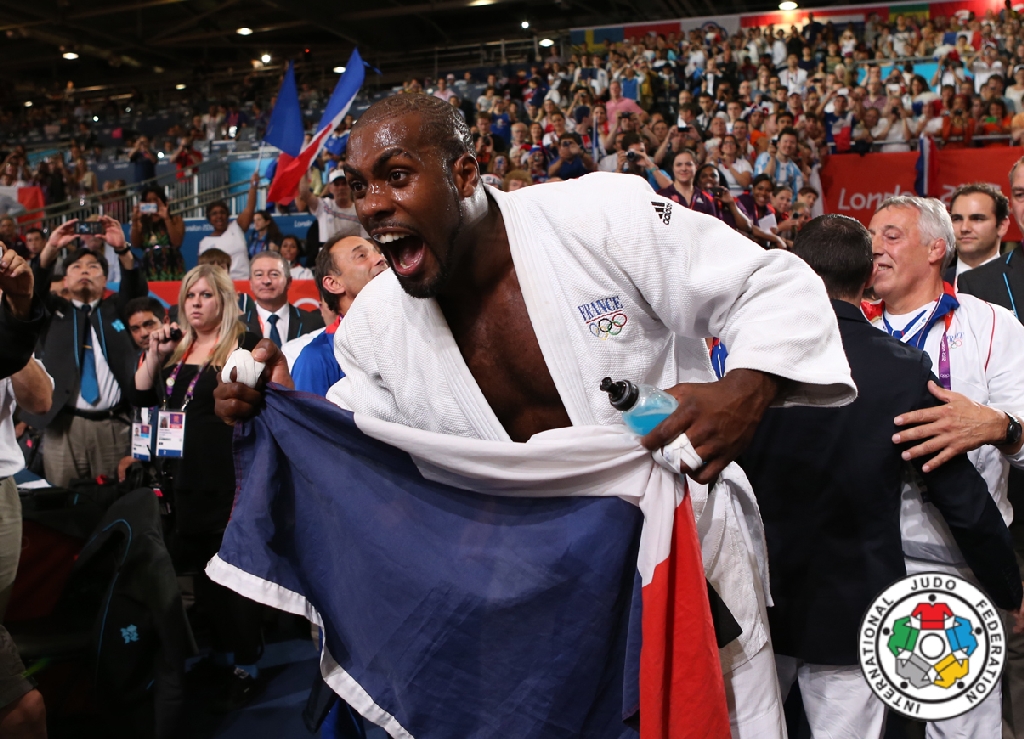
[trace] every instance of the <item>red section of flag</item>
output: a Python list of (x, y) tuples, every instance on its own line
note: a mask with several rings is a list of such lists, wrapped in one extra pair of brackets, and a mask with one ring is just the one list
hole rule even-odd
[[(29, 212), (41, 209), (45, 207), (45, 201), (42, 189), (37, 186), (32, 186), (28, 187), (19, 187), (17, 193), (18, 202)], [(22, 215), (17, 218), (18, 223), (23, 226), (36, 225), (41, 221), (39, 213), (34, 215)]]
[(640, 739), (730, 739), (730, 725), (718, 649), (711, 616), (699, 543), (689, 495), (675, 509), (671, 554), (656, 566), (651, 582), (643, 588), (642, 645), (640, 659)]

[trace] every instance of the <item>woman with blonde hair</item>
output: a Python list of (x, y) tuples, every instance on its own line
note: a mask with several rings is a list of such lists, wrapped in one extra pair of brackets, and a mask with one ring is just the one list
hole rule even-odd
[(261, 622), (262, 607), (208, 580), (204, 573), (205, 565), (219, 549), (230, 515), (235, 491), (235, 475), (231, 447), (232, 429), (215, 415), (213, 395), (219, 371), (236, 348), (254, 349), (261, 337), (248, 332), (238, 319), (237, 296), (227, 271), (206, 263), (187, 272), (179, 291), (178, 322), (163, 326), (151, 335), (149, 347), (136, 373), (133, 405), (163, 411), (159, 424), (151, 418), (158, 434), (157, 449), (161, 449), (160, 433), (167, 433), (163, 441), (173, 440), (172, 429), (159, 428), (166, 421), (184, 435), (176, 448), (181, 457), (162, 460), (172, 465), (174, 485), (171, 500), (174, 524), (169, 543), (179, 573), (193, 575), (198, 613), (203, 613), (210, 626), (214, 662), (223, 667), (221, 690), (212, 696), (216, 709), (229, 710), (243, 706), (254, 694), (258, 672), (255, 665), (262, 649)]

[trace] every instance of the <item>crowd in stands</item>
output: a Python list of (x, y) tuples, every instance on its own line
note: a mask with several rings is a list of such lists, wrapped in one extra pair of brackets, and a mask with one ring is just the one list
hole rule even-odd
[[(873, 16), (861, 27), (821, 23), (811, 14), (804, 26), (749, 28), (724, 36), (702, 30), (647, 37), (561, 56), (556, 49), (538, 64), (488, 76), (481, 94), (471, 73), (407, 82), (396, 94), (430, 94), (454, 106), (469, 127), (485, 184), (508, 192), (603, 171), (642, 178), (657, 195), (718, 219), (766, 248), (790, 249), (806, 224), (824, 211), (820, 171), (827, 157), (908, 151), (922, 135), (947, 148), (1014, 146), (1024, 142), (1024, 33), (1019, 15), (1008, 7), (1004, 12), (922, 20), (914, 15)], [(35, 468), (54, 486), (65, 487), (82, 478), (124, 479), (133, 464), (131, 424), (140, 409), (171, 406), (185, 416), (184, 457), (204, 465), (184, 465), (170, 474), (176, 514), (167, 528), (177, 565), (193, 574), (218, 550), (236, 488), (229, 427), (212, 413), (216, 371), (235, 347), (251, 348), (263, 337), (297, 357), (322, 331), (328, 338), (359, 289), (387, 267), (357, 219), (341, 141), (356, 119), (348, 116), (298, 186), (293, 203), (259, 205), (260, 174), (251, 179), (244, 207), (234, 218), (227, 202), (217, 200), (204, 208), (212, 232), (199, 244), (199, 265), (188, 269), (181, 252), (186, 227), (161, 186), (145, 183), (133, 209), (94, 217), (92, 233), (80, 233), (74, 219), (46, 234), (38, 228), (20, 229), (13, 216), (0, 217), (0, 241), (32, 264), (36, 294), (52, 316), (36, 353), (53, 386), (52, 404), (19, 415), (19, 432), (41, 438), (42, 455)], [(134, 182), (152, 181), (160, 159), (173, 161), (184, 178), (210, 155), (209, 144), (251, 127), (259, 140), (270, 114), (259, 103), (216, 106), (169, 130), (158, 146), (143, 134), (125, 142), (116, 155), (134, 166)], [(198, 575), (197, 595), (212, 620), (213, 650), (235, 656), (221, 705), (244, 705), (258, 676), (261, 608)], [(92, 167), (101, 155), (82, 110), (79, 135), (65, 151), (30, 165), (24, 146), (14, 146), (0, 166), (0, 185), (40, 186), (47, 204), (70, 202), (102, 192)], [(300, 311), (287, 300), (292, 280), (316, 280), (323, 312)], [(315, 232), (283, 234), (274, 214), (305, 211), (315, 217)], [(179, 300), (169, 309), (148, 296), (148, 281), (182, 280)], [(996, 225), (1009, 224), (1005, 201), (988, 191)], [(928, 59), (938, 59), (938, 71), (928, 80), (913, 70)], [(251, 295), (236, 293), (232, 280), (249, 280)], [(318, 96), (314, 87), (302, 85), (303, 103)], [(128, 187), (124, 180), (104, 183), (108, 191)], [(119, 293), (108, 293), (107, 282), (119, 283)]]

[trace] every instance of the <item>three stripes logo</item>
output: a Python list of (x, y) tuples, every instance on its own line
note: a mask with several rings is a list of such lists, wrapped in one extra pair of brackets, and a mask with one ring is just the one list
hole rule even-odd
[(672, 202), (662, 202), (652, 201), (651, 203), (656, 213), (665, 226), (669, 225), (672, 212)]

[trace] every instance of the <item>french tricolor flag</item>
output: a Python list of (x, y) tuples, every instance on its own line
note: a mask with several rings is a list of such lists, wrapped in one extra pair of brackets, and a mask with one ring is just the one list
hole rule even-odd
[[(301, 148), (297, 156), (293, 157), (283, 151), (279, 156), (277, 169), (267, 194), (268, 202), (287, 203), (294, 199), (300, 180), (310, 167), (329, 137), (347, 114), (364, 81), (365, 71), (363, 60), (355, 48), (348, 61), (347, 65), (328, 102), (312, 140)], [(277, 105), (284, 103), (279, 97)]]
[(524, 444), (453, 437), (400, 426), (339, 409), (322, 398), (270, 386), (263, 413), (234, 432), (238, 492), (220, 551), (206, 569), (212, 579), (254, 600), (304, 616), (323, 627), (326, 640), (320, 666), (326, 682), (356, 711), (398, 739), (452, 738), (728, 739), (730, 732), (723, 681), (694, 519), (683, 479), (657, 466), (636, 440), (619, 427), (575, 427), (544, 432)]

